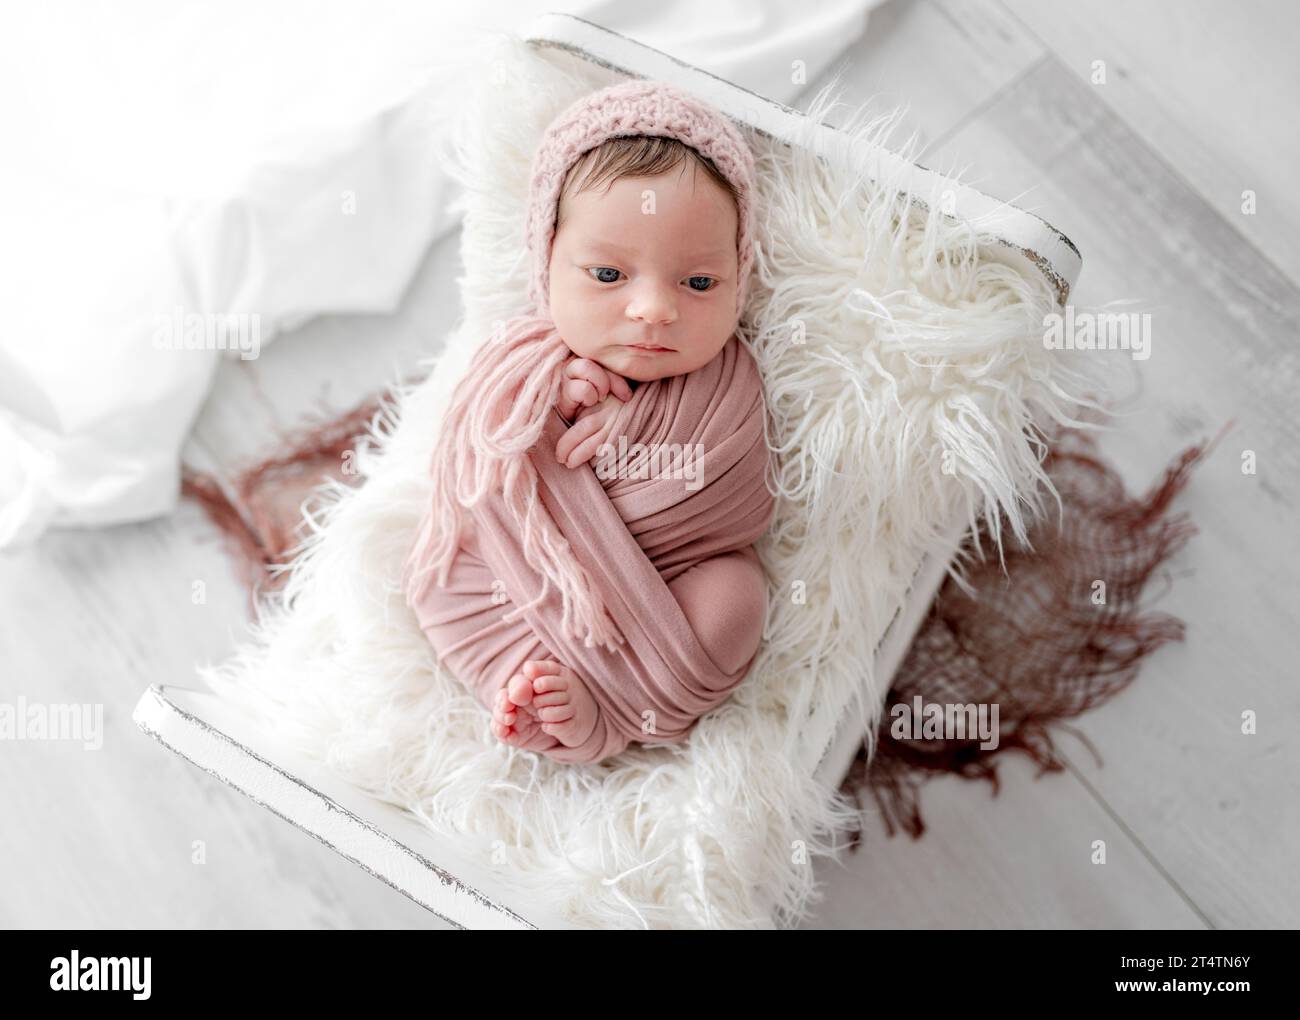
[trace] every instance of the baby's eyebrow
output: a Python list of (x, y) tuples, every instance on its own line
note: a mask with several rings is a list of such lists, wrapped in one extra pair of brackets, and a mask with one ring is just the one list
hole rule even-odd
[[(621, 254), (635, 254), (637, 249), (622, 246), (612, 242), (604, 241), (591, 241), (580, 246), (590, 250), (606, 251)], [(723, 257), (729, 253), (729, 249), (722, 246), (717, 246), (686, 254), (684, 258), (688, 260), (712, 257)]]

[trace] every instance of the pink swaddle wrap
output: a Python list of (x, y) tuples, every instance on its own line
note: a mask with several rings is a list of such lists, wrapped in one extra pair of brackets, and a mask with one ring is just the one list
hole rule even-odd
[(531, 294), (540, 313), (508, 320), (480, 348), (454, 394), (434, 452), (432, 501), (403, 572), (407, 599), (441, 661), (486, 705), (526, 660), (552, 658), (576, 671), (601, 709), (593, 732), (580, 746), (546, 749), (557, 760), (595, 763), (633, 742), (677, 742), (745, 677), (753, 658), (733, 673), (720, 670), (691, 627), (667, 583), (703, 560), (750, 546), (765, 531), (775, 504), (767, 483), (771, 455), (764, 440), (763, 386), (753, 358), (734, 333), (711, 362), (691, 373), (641, 383), (620, 410), (609, 435), (629, 456), (616, 473), (602, 471), (601, 461), (571, 469), (555, 461), (554, 448), (569, 425), (555, 407), (569, 350), (548, 316), (546, 271), (560, 186), (568, 169), (583, 153), (617, 134), (661, 134), (680, 138), (711, 158), (738, 189), (740, 274), (737, 319), (753, 254), (749, 250), (752, 156), (732, 124), (669, 85), (634, 81), (593, 94), (570, 107), (548, 129), (534, 162), (528, 242), (534, 256)]

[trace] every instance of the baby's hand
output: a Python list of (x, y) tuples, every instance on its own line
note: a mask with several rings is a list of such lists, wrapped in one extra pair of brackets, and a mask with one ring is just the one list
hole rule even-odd
[(591, 460), (597, 453), (602, 444), (608, 441), (609, 433), (623, 403), (616, 395), (610, 394), (598, 404), (582, 412), (578, 420), (566, 430), (557, 443), (556, 460), (572, 469)]
[(563, 379), (555, 407), (565, 419), (572, 420), (576, 411), (581, 407), (590, 407), (604, 400), (612, 391), (622, 402), (631, 399), (631, 387), (622, 376), (608, 370), (598, 363), (589, 359), (575, 357), (564, 364)]

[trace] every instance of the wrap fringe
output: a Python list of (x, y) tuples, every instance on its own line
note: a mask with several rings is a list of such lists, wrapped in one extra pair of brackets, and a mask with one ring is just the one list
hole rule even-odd
[[(562, 385), (562, 370), (571, 353), (547, 317), (518, 316), (505, 321), (476, 352), (465, 375), (457, 385), (434, 448), (431, 467), (433, 486), (430, 506), (403, 569), (403, 585), (411, 601), (419, 600), (432, 581), (443, 588), (464, 536), (464, 511), (478, 505), (489, 492), (502, 491), (505, 505), (521, 537), (525, 559), (544, 579), (535, 603), (515, 607), (505, 618), (511, 620), (544, 598), (554, 585), (563, 601), (562, 629), (589, 648), (601, 643), (611, 650), (625, 640), (608, 614), (596, 586), (541, 503), (538, 474), (528, 453), (539, 441)], [(538, 456), (552, 455), (552, 451), (540, 450)]]

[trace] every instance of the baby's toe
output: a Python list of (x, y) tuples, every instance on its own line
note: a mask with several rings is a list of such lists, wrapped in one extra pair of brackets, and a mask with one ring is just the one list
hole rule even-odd
[(567, 687), (557, 690), (544, 690), (539, 692), (534, 685), (534, 696), (531, 703), (532, 707), (535, 711), (548, 707), (571, 704), (572, 699), (572, 691)]
[[(566, 700), (570, 697), (576, 675), (567, 667), (563, 667), (560, 672), (553, 674), (539, 675), (533, 682), (534, 701), (538, 704), (546, 704), (541, 700), (544, 696), (555, 695), (561, 695)], [(560, 703), (558, 700), (551, 703)]]
[(508, 727), (513, 724), (517, 716), (514, 705), (510, 701), (504, 688), (497, 692), (493, 702), (492, 716), (494, 721), (502, 724)]
[(522, 668), (524, 676), (535, 685), (539, 678), (560, 674), (566, 668), (554, 660), (526, 660)]
[(514, 674), (504, 691), (510, 704), (518, 706), (529, 704), (533, 699), (534, 692), (533, 685), (528, 678), (521, 674)]

